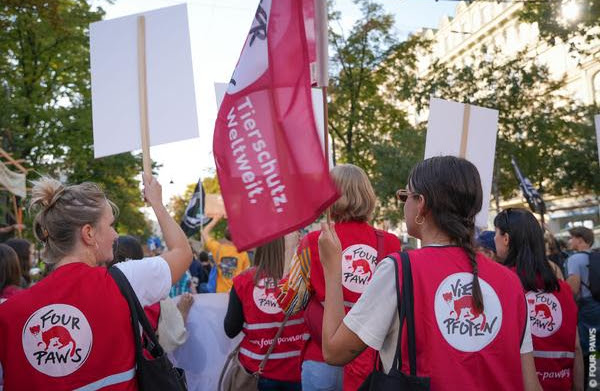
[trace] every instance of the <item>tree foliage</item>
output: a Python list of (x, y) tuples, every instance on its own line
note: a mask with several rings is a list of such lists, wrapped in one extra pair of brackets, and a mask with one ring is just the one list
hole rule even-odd
[(143, 215), (138, 208), (144, 205), (139, 189), (139, 181), (135, 179), (141, 166), (139, 157), (125, 154), (99, 159), (93, 159), (89, 57), (89, 23), (101, 20), (104, 14), (103, 9), (93, 9), (85, 0), (2, 0), (0, 7), (0, 120), (0, 133), (3, 147), (18, 159), (24, 159), (26, 165), (35, 170), (29, 175), (29, 179), (40, 174), (53, 175), (74, 183), (86, 180), (99, 183), (119, 206), (122, 212), (116, 226), (120, 232), (143, 236), (149, 232)]
[(503, 196), (515, 195), (517, 189), (512, 167), (510, 163), (511, 156), (515, 156), (522, 170), (536, 186), (551, 194), (582, 193), (600, 190), (600, 184), (594, 162), (597, 157), (592, 119), (594, 108), (585, 106), (564, 93), (565, 79), (553, 80), (547, 67), (536, 63), (535, 59), (522, 52), (509, 59), (484, 47), (481, 52), (474, 54), (472, 65), (460, 67), (437, 62), (433, 63), (427, 76), (414, 92), (414, 104), (419, 110), (426, 107), (431, 96), (492, 108), (499, 110), (499, 125), (495, 159), (498, 189)]
[[(595, 163), (597, 159), (592, 119), (597, 107), (585, 106), (564, 93), (565, 79), (554, 80), (546, 67), (524, 53), (519, 53), (509, 58), (485, 48), (474, 54), (468, 65), (454, 66), (434, 61), (424, 73), (419, 67), (419, 59), (431, 54), (431, 44), (421, 36), (414, 36), (400, 43), (392, 32), (393, 18), (384, 12), (382, 7), (373, 1), (355, 0), (363, 14), (346, 36), (336, 24), (342, 19), (338, 12), (330, 12), (330, 43), (332, 71), (329, 93), (329, 130), (337, 146), (338, 161), (354, 163), (364, 168), (371, 179), (379, 199), (378, 215), (395, 221), (402, 215), (394, 200), (394, 191), (404, 186), (411, 167), (423, 157), (427, 122), (412, 124), (406, 120), (410, 116), (425, 118), (431, 96), (497, 109), (500, 113), (494, 181), (503, 197), (515, 195), (518, 189), (510, 163), (511, 156), (515, 156), (525, 174), (547, 194), (578, 194), (599, 191), (600, 185)], [(526, 9), (545, 8), (545, 3), (526, 5)], [(588, 21), (591, 26), (598, 19)]]
[[(331, 59), (331, 77), (329, 91), (329, 129), (336, 147), (340, 161), (356, 164), (368, 170), (374, 165), (371, 147), (376, 138), (383, 138), (391, 131), (405, 123), (404, 113), (391, 102), (387, 101), (379, 88), (388, 78), (390, 69), (380, 66), (388, 56), (390, 47), (396, 42), (392, 34), (393, 17), (385, 13), (381, 5), (365, 0), (355, 0), (361, 9), (364, 18), (358, 20), (346, 37), (343, 32), (330, 28), (329, 35), (334, 54)], [(340, 12), (332, 12), (330, 16), (330, 26), (334, 26), (341, 18)]]
[[(524, 6), (519, 15), (520, 19), (526, 22), (533, 23), (537, 23), (541, 36), (549, 43), (553, 45), (557, 43), (559, 39), (564, 42), (569, 42), (570, 51), (585, 54), (595, 54), (589, 50), (594, 50), (597, 55), (597, 40), (600, 39), (600, 0), (572, 0), (568, 3), (555, 0), (545, 1), (525, 2)], [(571, 7), (575, 7), (576, 14), (573, 20), (568, 20), (564, 15), (566, 3)], [(591, 43), (596, 42), (595, 46)]]

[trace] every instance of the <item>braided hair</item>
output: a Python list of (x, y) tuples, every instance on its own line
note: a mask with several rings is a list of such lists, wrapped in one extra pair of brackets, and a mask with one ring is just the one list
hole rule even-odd
[(425, 201), (425, 210), (429, 213), (437, 227), (441, 230), (458, 246), (466, 252), (473, 270), (473, 301), (477, 310), (483, 311), (483, 298), (478, 276), (478, 267), (475, 248), (473, 241), (475, 233), (475, 217), (482, 207), (482, 190), (480, 176), (476, 167), (470, 161), (452, 156), (439, 156), (427, 159), (417, 164), (411, 171), (408, 182), (410, 190), (423, 196)]

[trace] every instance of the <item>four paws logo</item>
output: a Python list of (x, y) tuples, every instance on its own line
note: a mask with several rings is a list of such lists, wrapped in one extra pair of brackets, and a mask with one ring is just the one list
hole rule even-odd
[(271, 279), (262, 278), (254, 288), (253, 293), (253, 298), (257, 307), (263, 312), (269, 314), (276, 314), (282, 312), (276, 300), (279, 293), (279, 291), (275, 281)]
[(363, 293), (375, 272), (377, 256), (377, 251), (370, 246), (363, 244), (356, 244), (348, 247), (343, 251), (342, 262), (342, 282), (344, 287), (349, 290), (356, 293)]
[(464, 272), (453, 274), (445, 278), (438, 287), (434, 300), (435, 315), (439, 330), (446, 341), (455, 349), (465, 352), (473, 352), (481, 350), (495, 339), (501, 327), (502, 321), (502, 309), (500, 301), (494, 289), (483, 279), (478, 278), (482, 292), (484, 305), (484, 312), (477, 309), (474, 302), (472, 287), (473, 274)]
[(74, 372), (84, 364), (91, 350), (93, 338), (91, 328), (87, 320), (81, 311), (74, 306), (63, 304), (53, 304), (43, 307), (32, 314), (25, 324), (22, 333), (22, 347), (29, 363), (40, 372), (53, 377), (60, 377), (68, 375)]
[(558, 300), (554, 294), (550, 293), (529, 291), (526, 295), (532, 335), (542, 338), (550, 336), (560, 329), (562, 322), (562, 309)]

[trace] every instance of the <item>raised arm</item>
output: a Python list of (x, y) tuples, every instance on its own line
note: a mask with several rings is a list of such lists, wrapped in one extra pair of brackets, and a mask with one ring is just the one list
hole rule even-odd
[(343, 323), (345, 313), (343, 304), (341, 259), (342, 255), (341, 245), (334, 228), (326, 223), (322, 223), (322, 231), (319, 237), (319, 253), (325, 276), (326, 290), (322, 331), (322, 352), (325, 360), (328, 364), (341, 366), (350, 362), (364, 350), (367, 346), (358, 336)]
[(180, 227), (170, 215), (163, 204), (162, 199), (162, 187), (154, 177), (149, 175), (143, 174), (144, 188), (144, 195), (145, 199), (151, 206), (156, 216), (168, 249), (160, 255), (167, 263), (171, 272), (172, 283), (177, 282), (189, 267), (192, 261), (192, 252), (186, 236)]
[(211, 238), (212, 240), (211, 233), (213, 229), (221, 219), (224, 216), (220, 215), (214, 215), (216, 216), (211, 216), (212, 220), (202, 229), (201, 233), (203, 241), (207, 243)]

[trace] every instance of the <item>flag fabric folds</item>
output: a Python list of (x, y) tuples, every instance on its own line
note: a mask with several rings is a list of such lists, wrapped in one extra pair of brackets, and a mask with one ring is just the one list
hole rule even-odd
[(219, 111), (215, 126), (213, 149), (221, 189), (228, 217), (232, 238), (239, 251), (257, 246), (311, 223), (339, 196), (329, 175), (317, 131), (312, 107), (311, 94), (310, 60), (308, 44), (311, 38), (308, 34), (315, 26), (305, 26), (305, 16), (308, 23), (314, 23), (314, 0), (261, 0), (250, 30)]
[(199, 179), (192, 196), (185, 211), (182, 221), (180, 225), (184, 232), (188, 237), (193, 235), (199, 231), (202, 227), (210, 222), (211, 218), (209, 218), (204, 215), (205, 199), (205, 192), (200, 178)]

